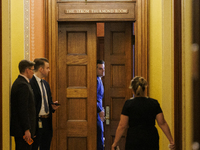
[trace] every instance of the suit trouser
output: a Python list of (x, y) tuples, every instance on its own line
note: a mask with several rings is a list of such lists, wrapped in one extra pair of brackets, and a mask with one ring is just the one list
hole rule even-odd
[(104, 148), (104, 142), (103, 137), (103, 133), (102, 129), (97, 126), (97, 150), (103, 150)]
[(31, 148), (32, 146), (27, 143), (22, 137), (15, 137), (15, 149), (18, 150), (31, 150)]
[(38, 150), (38, 147), (40, 147), (40, 150), (50, 150), (50, 148), (52, 137), (52, 123), (50, 118), (40, 118), (40, 119), (42, 122), (42, 128), (38, 128), (36, 132), (36, 137), (32, 140), (34, 140), (32, 148), (32, 150)]

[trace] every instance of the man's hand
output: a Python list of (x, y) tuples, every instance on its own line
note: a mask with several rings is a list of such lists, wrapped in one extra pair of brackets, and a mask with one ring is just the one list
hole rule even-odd
[(32, 141), (31, 140), (31, 134), (29, 130), (26, 130), (25, 133), (24, 137), (23, 137), (26, 142)]
[(103, 123), (105, 119), (105, 115), (104, 111), (101, 111), (99, 114), (101, 120)]
[[(53, 104), (51, 104), (51, 105), (54, 110), (58, 109), (58, 107), (61, 107)], [(58, 101), (53, 102), (56, 103), (58, 103)]]

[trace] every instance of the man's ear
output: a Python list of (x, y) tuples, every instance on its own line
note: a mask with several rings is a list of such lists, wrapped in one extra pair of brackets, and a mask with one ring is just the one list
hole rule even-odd
[(24, 72), (26, 75), (28, 72), (29, 68), (26, 68)]
[(42, 65), (41, 67), (39, 67), (38, 71), (40, 71), (40, 73), (43, 69)]

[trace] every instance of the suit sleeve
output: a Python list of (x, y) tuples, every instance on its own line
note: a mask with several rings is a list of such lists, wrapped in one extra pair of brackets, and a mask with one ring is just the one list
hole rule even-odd
[(100, 102), (101, 101), (97, 100), (97, 113), (101, 112), (102, 111), (102, 107)]
[(30, 95), (31, 94), (27, 85), (26, 84), (23, 84), (19, 87), (18, 91), (19, 89), (18, 101), (19, 99), (18, 103), (19, 107), (18, 106), (19, 118), (20, 122), (23, 128), (24, 132), (29, 129), (30, 131), (31, 127), (29, 118), (28, 107), (28, 106)]
[[(34, 95), (35, 107), (39, 106), (38, 105), (38, 100), (36, 99), (39, 99), (37, 95), (39, 94), (36, 93), (36, 89), (39, 88), (37, 81), (35, 79), (35, 83), (32, 78), (30, 81), (30, 83), (34, 93)], [(37, 88), (37, 86), (38, 86), (38, 87)]]
[(51, 103), (53, 103), (52, 98), (50, 87), (49, 86), (49, 91), (50, 95), (49, 93), (50, 102), (50, 106), (52, 109), (53, 114), (55, 111), (52, 107)]
[(99, 95), (98, 91), (100, 90), (101, 86), (98, 80), (97, 81), (97, 113), (101, 112), (102, 110), (102, 106), (101, 101), (98, 97), (98, 93)]

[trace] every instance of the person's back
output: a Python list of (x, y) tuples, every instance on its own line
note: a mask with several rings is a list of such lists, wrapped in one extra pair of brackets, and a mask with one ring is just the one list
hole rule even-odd
[(31, 150), (31, 146), (29, 145), (33, 142), (32, 138), (34, 137), (35, 133), (36, 119), (35, 115), (36, 111), (35, 110), (34, 95), (31, 87), (29, 83), (29, 79), (32, 78), (33, 74), (34, 66), (35, 63), (28, 60), (21, 60), (19, 64), (19, 71), (20, 73), (18, 77), (14, 82), (11, 89), (11, 100), (10, 131), (10, 136), (14, 136), (15, 142), (15, 149), (18, 150)]
[[(27, 102), (27, 110), (28, 114), (26, 113), (22, 115), (19, 115), (19, 108), (24, 108), (21, 106), (25, 104), (20, 104), (20, 99), (22, 99), (24, 94), (21, 92), (19, 92), (23, 90), (21, 89), (26, 89), (27, 91), (28, 92), (33, 90), (28, 86), (28, 84), (22, 76), (19, 76), (15, 81), (12, 86), (11, 91), (11, 123), (10, 128), (11, 128), (10, 132), (11, 136), (21, 136), (21, 138), (24, 134), (24, 131), (21, 129), (22, 119), (24, 117), (28, 118), (29, 115), (29, 117), (32, 129), (32, 134), (35, 134), (35, 123), (32, 122), (35, 122), (35, 113), (34, 115), (35, 110), (33, 106), (34, 106), (34, 101), (31, 101)], [(24, 124), (28, 124), (28, 122), (23, 122)], [(23, 111), (22, 109), (21, 111)]]
[(126, 145), (126, 147), (135, 148), (139, 148), (139, 149), (143, 148), (147, 148), (158, 149), (158, 133), (156, 128), (155, 127), (155, 123), (156, 115), (162, 111), (160, 107), (158, 102), (156, 100), (145, 97), (136, 97), (136, 98), (128, 100), (126, 102), (122, 111), (122, 114), (128, 116), (129, 118), (129, 126), (127, 134)]
[(155, 120), (157, 121), (158, 125), (162, 130), (164, 132), (170, 143), (170, 144), (169, 148), (174, 149), (175, 146), (173, 140), (169, 127), (166, 121), (165, 121), (163, 113), (159, 104), (157, 100), (149, 98), (146, 97), (145, 89), (146, 89), (147, 84), (146, 80), (142, 77), (136, 76), (131, 80), (130, 87), (128, 87), (132, 89), (133, 95), (136, 97), (134, 98), (126, 101), (123, 108), (120, 118), (120, 121), (117, 129), (116, 134), (114, 141), (112, 145), (112, 150), (114, 150), (116, 147), (120, 139), (124, 132), (128, 129), (126, 139), (126, 144), (125, 149), (128, 150), (159, 150), (159, 137), (158, 132), (155, 126)]
[(136, 98), (128, 100), (127, 102), (128, 104), (128, 111), (130, 111), (129, 116), (129, 127), (146, 126), (154, 126), (155, 124), (156, 115), (161, 112), (162, 112), (157, 101), (153, 99), (144, 97), (136, 97)]

